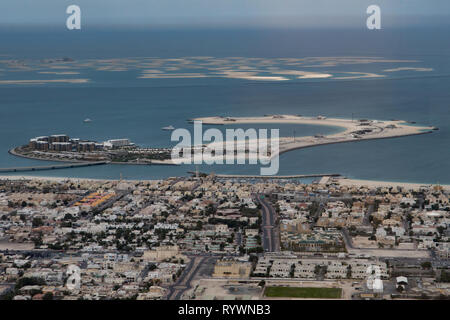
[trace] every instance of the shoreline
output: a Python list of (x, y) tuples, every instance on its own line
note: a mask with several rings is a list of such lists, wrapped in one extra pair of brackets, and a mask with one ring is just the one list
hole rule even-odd
[[(8, 153), (14, 156), (37, 161), (55, 162), (69, 164), (73, 163), (74, 164), (84, 164), (93, 163), (93, 161), (72, 159), (74, 160), (54, 159), (39, 158), (30, 156), (19, 153), (16, 149), (21, 147), (16, 147), (9, 150), (8, 149)], [(151, 159), (145, 162), (118, 162), (102, 160), (96, 162), (104, 162), (104, 164), (125, 165), (179, 165), (170, 159), (158, 160), (160, 159)], [(34, 166), (26, 166), (29, 167), (34, 167)], [(7, 168), (0, 168), (3, 169), (9, 169)], [(47, 166), (52, 166), (51, 164)], [(17, 167), (20, 169), (22, 167)], [(40, 166), (35, 166), (36, 167)]]
[[(262, 117), (208, 117), (191, 119), (189, 122), (198, 121), (206, 125), (217, 125), (236, 124), (243, 123), (247, 124), (252, 123), (257, 124), (266, 123), (316, 125), (340, 128), (344, 130), (327, 135), (321, 135), (293, 137), (280, 137), (276, 143), (276, 148), (274, 152), (269, 155), (264, 155), (268, 160), (289, 151), (317, 146), (359, 141), (395, 138), (427, 134), (439, 129), (432, 126), (411, 125), (407, 121), (401, 120), (392, 120), (384, 121), (368, 119), (356, 120), (352, 119), (328, 118), (323, 116), (311, 117), (306, 117), (299, 115), (266, 115)], [(176, 159), (156, 159), (143, 162), (118, 162), (103, 160), (108, 164), (147, 165), (175, 165), (183, 163)], [(57, 159), (41, 158), (23, 154), (18, 151), (22, 147), (16, 147), (7, 151), (12, 155), (34, 160), (79, 163), (93, 162), (92, 161), (73, 159)], [(227, 149), (231, 143), (234, 149), (234, 140), (231, 142), (214, 142), (207, 144), (207, 149)], [(267, 138), (261, 139), (256, 136), (252, 139), (244, 133), (244, 138), (247, 137), (248, 144), (259, 146), (261, 141), (265, 141), (271, 145), (273, 144), (271, 138)], [(260, 156), (259, 152), (258, 154), (245, 154), (245, 159), (256, 156)], [(25, 166), (24, 168), (18, 168), (18, 171), (27, 171)], [(210, 160), (216, 161), (213, 155)], [(6, 172), (8, 168), (3, 168)], [(239, 160), (237, 155), (236, 159)]]
[[(371, 188), (386, 187), (402, 187), (406, 189), (413, 189), (428, 188), (434, 186), (439, 186), (446, 190), (450, 190), (450, 184), (444, 184), (420, 183), (411, 182), (389, 181), (378, 180), (354, 179), (343, 177), (332, 177), (332, 182), (338, 183), (341, 186), (367, 187)], [(117, 182), (121, 181), (134, 182), (155, 181), (162, 180), (166, 180), (169, 178), (159, 179), (109, 179), (87, 178), (63, 177), (39, 176), (15, 175), (0, 175), (0, 180), (19, 181), (36, 180), (57, 182), (72, 181), (80, 181), (87, 182), (91, 181), (96, 182)], [(284, 179), (276, 176), (272, 178), (266, 175), (265, 179)]]
[(401, 187), (407, 189), (418, 189), (426, 187), (439, 186), (446, 190), (450, 191), (450, 184), (442, 184), (422, 183), (408, 182), (390, 181), (376, 180), (358, 179), (354, 179), (343, 177), (338, 177), (333, 180), (337, 180), (341, 186), (350, 186), (363, 187), (365, 186), (370, 188), (387, 187)]
[[(305, 117), (298, 115), (266, 115), (262, 117), (208, 117), (192, 119), (191, 121), (201, 121), (206, 125), (221, 125), (245, 123), (253, 123), (258, 124), (265, 123), (322, 125), (343, 128), (344, 130), (328, 135), (303, 136), (299, 137), (280, 137), (279, 148), (278, 152), (272, 154), (272, 157), (292, 150), (332, 144), (401, 137), (431, 133), (438, 128), (430, 126), (413, 125), (403, 120), (385, 120), (387, 121), (365, 119), (361, 120), (334, 118), (327, 118), (322, 116), (314, 117)], [(407, 188), (419, 188), (432, 185), (428, 183), (398, 182), (393, 181), (354, 179), (349, 179), (345, 177), (336, 177), (332, 179), (342, 185), (379, 187), (390, 186), (401, 186)], [(19, 180), (41, 180), (64, 181), (70, 180), (83, 181), (119, 181), (119, 179), (105, 179), (65, 177), (31, 176), (10, 174), (12, 175), (0, 175), (0, 179)], [(128, 165), (178, 165), (178, 163), (171, 160), (154, 160), (145, 163), (129, 162), (108, 162), (105, 164)], [(64, 162), (70, 161), (60, 160), (38, 159), (20, 154), (13, 148), (8, 153), (17, 156), (37, 160)], [(137, 178), (126, 181), (150, 181), (167, 179), (143, 179)], [(284, 179), (279, 176), (266, 176), (265, 179)], [(246, 178), (246, 175), (237, 175), (229, 174), (224, 176), (233, 176)], [(258, 143), (259, 139), (249, 140), (249, 143)], [(86, 163), (86, 161), (75, 161), (75, 165), (79, 163)], [(446, 190), (450, 185), (443, 185)], [(291, 176), (310, 176), (304, 175), (290, 175)], [(215, 146), (212, 142), (208, 147)]]
[[(322, 116), (314, 117), (306, 117), (298, 115), (268, 115), (261, 117), (205, 117), (192, 119), (195, 121), (202, 121), (202, 124), (213, 125), (240, 124), (259, 124), (263, 123), (280, 124), (300, 124), (330, 126), (343, 128), (344, 130), (340, 132), (328, 135), (322, 135), (295, 137), (279, 137), (279, 152), (272, 154), (272, 157), (289, 151), (311, 147), (348, 142), (356, 142), (360, 141), (404, 137), (431, 133), (439, 128), (431, 126), (410, 125), (406, 120), (376, 120), (370, 119), (356, 120), (333, 118), (327, 118)], [(260, 139), (247, 140), (249, 144), (258, 144)], [(208, 145), (211, 148), (215, 148), (215, 142)], [(265, 140), (269, 141), (270, 137)]]
[[(119, 179), (108, 179), (86, 178), (64, 177), (41, 176), (14, 175), (0, 175), (0, 181), (4, 180), (15, 181), (19, 181), (36, 180), (56, 182), (73, 181), (78, 181), (89, 182), (87, 181), (99, 182), (122, 181)], [(151, 180), (122, 180), (125, 181), (153, 181)]]

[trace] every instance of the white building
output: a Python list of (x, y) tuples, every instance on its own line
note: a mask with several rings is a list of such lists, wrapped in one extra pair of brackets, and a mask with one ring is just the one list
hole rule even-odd
[(130, 145), (131, 143), (129, 139), (112, 139), (104, 142), (103, 145), (104, 147), (109, 148), (121, 147)]

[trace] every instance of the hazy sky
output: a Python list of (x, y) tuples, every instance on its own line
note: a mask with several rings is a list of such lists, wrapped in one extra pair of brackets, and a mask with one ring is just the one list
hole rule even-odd
[(382, 18), (386, 25), (424, 24), (443, 23), (450, 24), (450, 0), (0, 0), (0, 24), (30, 25), (43, 24), (64, 26), (67, 16), (65, 12), (68, 5), (75, 4), (81, 7), (83, 26), (105, 25), (156, 26), (201, 26), (212, 27), (267, 26), (296, 27), (309, 26), (313, 27), (346, 26), (364, 27), (366, 16), (366, 8), (372, 4), (380, 5), (382, 12)]

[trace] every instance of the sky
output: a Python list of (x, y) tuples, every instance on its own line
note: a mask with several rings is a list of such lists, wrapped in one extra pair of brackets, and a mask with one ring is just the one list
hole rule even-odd
[(59, 25), (64, 26), (67, 18), (66, 8), (73, 4), (80, 6), (83, 26), (168, 26), (197, 27), (351, 27), (364, 27), (367, 16), (366, 10), (369, 5), (375, 4), (381, 6), (382, 20), (385, 26), (429, 25), (438, 24), (450, 25), (450, 0), (444, 0), (0, 0), (0, 25), (15, 25), (19, 26), (42, 25)]

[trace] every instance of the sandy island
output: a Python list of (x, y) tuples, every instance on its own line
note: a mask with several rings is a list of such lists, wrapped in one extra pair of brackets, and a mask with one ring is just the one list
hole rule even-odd
[[(281, 124), (300, 124), (317, 125), (341, 127), (344, 131), (329, 135), (321, 135), (298, 137), (279, 137), (279, 154), (292, 150), (322, 145), (376, 139), (382, 139), (430, 133), (438, 129), (434, 127), (413, 125), (401, 120), (380, 121), (378, 120), (353, 120), (347, 119), (327, 118), (322, 116), (314, 117), (306, 117), (294, 115), (271, 115), (262, 117), (207, 117), (192, 119), (196, 121), (202, 121), (203, 124), (220, 125), (245, 123), (246, 124), (278, 123)], [(258, 140), (248, 140), (248, 144), (258, 143)], [(214, 143), (208, 145), (214, 148)], [(275, 152), (272, 156), (277, 156)]]
[[(334, 134), (298, 137), (280, 137), (279, 142), (279, 154), (292, 150), (322, 145), (376, 139), (382, 139), (430, 133), (438, 129), (434, 127), (413, 125), (401, 120), (378, 121), (380, 120), (357, 120), (328, 118), (320, 116), (316, 117), (307, 117), (292, 115), (272, 115), (261, 117), (209, 117), (192, 119), (201, 121), (205, 124), (220, 125), (246, 123), (247, 124), (252, 123), (256, 124), (267, 123), (292, 124), (301, 124), (331, 126), (340, 127), (345, 130)], [(362, 186), (373, 188), (390, 186), (394, 187), (398, 186), (411, 189), (415, 189), (432, 186), (430, 184), (420, 183), (393, 182), (381, 181), (358, 180), (343, 178), (334, 178), (336, 182), (341, 185)], [(43, 177), (20, 175), (3, 175), (0, 179), (17, 180), (36, 180), (65, 181), (69, 180), (80, 181), (109, 181), (118, 179), (63, 178), (65, 177)], [(166, 164), (166, 161), (153, 160), (154, 164)], [(249, 140), (248, 143), (258, 143), (258, 140)], [(171, 165), (178, 163), (173, 160), (169, 160)], [(147, 179), (137, 179), (129, 181), (144, 181)], [(273, 178), (280, 178), (276, 176), (267, 176), (268, 179)], [(443, 188), (450, 189), (450, 185), (444, 185)], [(210, 147), (215, 144), (213, 142), (207, 146)]]

